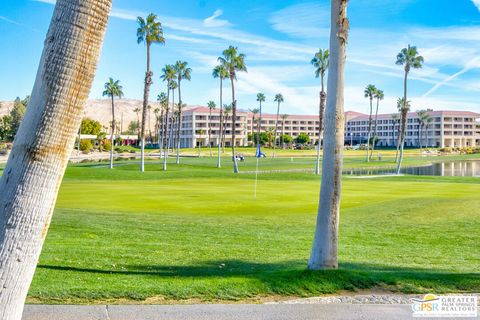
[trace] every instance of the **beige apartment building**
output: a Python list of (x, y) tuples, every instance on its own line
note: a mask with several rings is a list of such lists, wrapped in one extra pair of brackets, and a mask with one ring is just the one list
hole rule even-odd
[[(414, 112), (408, 114), (407, 123), (406, 146), (419, 146), (442, 147), (457, 147), (480, 146), (480, 133), (476, 128), (477, 120), (480, 119), (480, 114), (467, 111), (433, 111), (428, 114), (434, 119), (428, 126), (423, 128), (421, 138), (419, 136), (420, 124), (418, 115)], [(216, 147), (221, 140), (220, 129), (220, 113), (218, 109), (212, 110), (210, 120), (210, 111), (207, 107), (189, 107), (183, 111), (180, 144), (182, 148), (191, 148), (199, 145), (204, 146), (211, 144)], [(310, 135), (310, 144), (316, 144), (319, 139), (318, 133), (319, 123), (318, 115), (289, 115), (284, 124), (280, 116), (278, 122), (278, 135), (282, 134), (282, 127), (285, 133), (295, 138), (302, 133)], [(345, 135), (345, 143), (354, 145), (366, 142), (369, 116), (358, 112), (349, 111), (345, 113), (346, 122)], [(396, 142), (399, 123), (393, 119), (391, 114), (379, 114), (377, 120), (377, 126), (378, 146), (395, 146)], [(238, 110), (236, 124), (236, 146), (248, 146), (248, 134), (257, 131), (257, 121), (253, 122), (253, 113)], [(261, 132), (275, 128), (276, 114), (262, 114)], [(225, 122), (225, 139), (227, 147), (231, 145), (232, 120), (231, 112)], [(211, 137), (209, 141), (209, 123), (211, 119)]]

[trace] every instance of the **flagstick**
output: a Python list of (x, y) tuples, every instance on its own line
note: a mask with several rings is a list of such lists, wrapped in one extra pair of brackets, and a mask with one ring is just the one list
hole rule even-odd
[(256, 200), (257, 192), (257, 186), (258, 172), (259, 162), (259, 158), (257, 154), (256, 159), (257, 157), (256, 162), (256, 171), (255, 176), (254, 193), (254, 197)]

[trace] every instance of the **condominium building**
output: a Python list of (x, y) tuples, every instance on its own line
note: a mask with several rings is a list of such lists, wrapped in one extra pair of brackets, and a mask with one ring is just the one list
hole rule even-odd
[[(427, 113), (432, 121), (423, 125), (417, 112), (408, 112), (405, 143), (406, 146), (451, 147), (459, 147), (480, 146), (480, 135), (477, 131), (476, 126), (477, 121), (480, 117), (480, 114), (468, 111), (429, 111)], [(400, 123), (398, 115), (386, 114), (379, 114), (377, 118), (377, 146), (396, 146)], [(368, 134), (369, 119), (369, 115), (360, 114), (348, 120), (345, 134), (345, 140), (346, 144), (353, 144), (366, 143)], [(371, 136), (373, 136), (373, 127), (375, 123), (375, 119), (373, 115), (372, 124), (372, 131)]]
[[(452, 147), (480, 146), (480, 133), (476, 129), (476, 121), (480, 118), (480, 114), (467, 111), (431, 111), (427, 113), (433, 120), (421, 128), (418, 114), (414, 112), (409, 113), (407, 119), (406, 146)], [(180, 140), (181, 148), (212, 145), (216, 147), (221, 140), (220, 127), (220, 113), (218, 109), (211, 110), (208, 108), (199, 106), (186, 108), (182, 114), (182, 122)], [(295, 139), (299, 134), (304, 133), (310, 136), (310, 144), (316, 144), (318, 140), (319, 119), (318, 115), (288, 115), (284, 121), (280, 115), (278, 122), (278, 135), (283, 133), (289, 135)], [(345, 141), (346, 145), (366, 143), (367, 138), (369, 116), (358, 112), (348, 111), (345, 115), (346, 126), (345, 131)], [(391, 114), (379, 114), (377, 118), (377, 146), (395, 146), (398, 138), (399, 120), (393, 118)], [(236, 116), (236, 146), (249, 146), (248, 134), (257, 132), (258, 116), (239, 109)], [(276, 114), (262, 114), (261, 131), (265, 132), (275, 129)], [(231, 146), (232, 120), (232, 113), (224, 114), (225, 145)], [(210, 137), (209, 136), (209, 126), (211, 126)], [(372, 132), (374, 120), (372, 118)]]

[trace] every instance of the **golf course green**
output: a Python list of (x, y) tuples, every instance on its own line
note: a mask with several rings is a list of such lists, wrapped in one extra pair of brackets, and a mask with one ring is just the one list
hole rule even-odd
[[(117, 302), (154, 303), (174, 301), (232, 301), (259, 300), (282, 296), (310, 296), (344, 291), (379, 290), (409, 293), (480, 292), (480, 182), (479, 178), (416, 176), (357, 177), (344, 176), (340, 219), (339, 270), (314, 272), (305, 270), (313, 239), (319, 195), (320, 178), (305, 170), (314, 167), (315, 158), (293, 158), (261, 159), (256, 198), (254, 199), (255, 159), (249, 158), (240, 164), (241, 174), (233, 175), (229, 158), (225, 156), (222, 169), (216, 169), (216, 157), (186, 158), (177, 166), (173, 157), (169, 159), (168, 171), (164, 173), (159, 159), (147, 162), (145, 174), (140, 173), (136, 161), (119, 161), (113, 170), (98, 162), (70, 165), (63, 180), (51, 225), (29, 293), (28, 303), (74, 303)], [(394, 166), (390, 157), (368, 164), (360, 154), (345, 159), (345, 168)], [(405, 157), (405, 165), (426, 164), (434, 158), (413, 156)], [(478, 155), (450, 157), (450, 159), (478, 159)]]

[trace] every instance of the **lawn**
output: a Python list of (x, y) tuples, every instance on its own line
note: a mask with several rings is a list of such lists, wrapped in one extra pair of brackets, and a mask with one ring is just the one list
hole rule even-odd
[[(177, 301), (257, 300), (272, 296), (309, 296), (330, 293), (368, 289), (404, 292), (480, 292), (480, 253), (477, 246), (480, 241), (480, 182), (477, 178), (417, 177), (410, 176), (360, 179), (345, 176), (343, 183), (339, 252), (340, 270), (313, 272), (305, 270), (313, 238), (320, 181), (318, 177), (306, 172), (287, 172), (265, 173), (259, 175), (257, 199), (253, 197), (254, 174), (233, 175), (227, 157), (221, 170), (215, 169), (215, 158), (189, 158), (176, 165), (169, 159), (169, 172), (163, 172), (159, 161), (149, 161), (144, 174), (138, 173), (138, 164), (124, 161), (112, 171), (97, 163), (88, 163), (69, 166), (60, 192), (52, 222), (29, 294), (28, 302), (64, 303), (125, 302), (167, 303)], [(276, 170), (311, 168), (314, 158), (261, 159), (260, 167)], [(352, 157), (345, 160), (345, 167), (365, 166), (361, 157)], [(424, 164), (433, 159), (413, 156), (405, 159), (407, 164)], [(239, 168), (244, 172), (253, 170), (255, 161), (249, 157)], [(381, 161), (371, 166), (390, 166), (392, 161)]]

